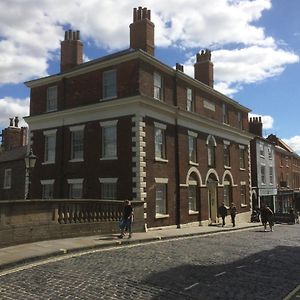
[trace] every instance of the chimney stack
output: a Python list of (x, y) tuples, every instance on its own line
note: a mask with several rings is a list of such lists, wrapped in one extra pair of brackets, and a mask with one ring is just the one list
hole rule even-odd
[(262, 127), (263, 129), (263, 124), (261, 118), (262, 117), (251, 117), (249, 121), (249, 132), (257, 136), (261, 137), (263, 136), (263, 132)]
[(138, 7), (133, 9), (133, 23), (130, 24), (130, 48), (135, 49), (141, 49), (153, 56), (154, 56), (154, 25), (151, 21), (151, 11), (146, 8)]
[[(2, 131), (2, 145), (5, 151), (12, 150), (10, 149), (21, 147), (27, 145), (27, 128), (25, 127), (18, 127), (19, 120), (16, 116), (14, 120), (14, 118), (10, 118), (10, 125)], [(13, 121), (15, 121), (15, 125), (13, 125)]]
[(61, 72), (67, 71), (68, 70), (82, 63), (83, 61), (83, 45), (81, 41), (80, 40), (80, 33), (79, 31), (75, 31), (69, 30), (70, 31), (65, 31), (65, 37), (64, 41), (61, 42)]
[(196, 64), (195, 62), (194, 67), (195, 79), (196, 79), (209, 86), (213, 88), (213, 64), (211, 61), (211, 51), (207, 49), (205, 51), (203, 50), (202, 49), (201, 54), (197, 53), (196, 58)]

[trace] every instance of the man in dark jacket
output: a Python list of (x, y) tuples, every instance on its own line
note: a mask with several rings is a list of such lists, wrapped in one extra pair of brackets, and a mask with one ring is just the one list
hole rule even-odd
[(125, 234), (125, 229), (127, 229), (129, 234), (128, 238), (131, 238), (132, 236), (132, 229), (133, 213), (133, 209), (130, 202), (131, 201), (125, 200), (124, 205), (125, 203), (123, 213), (121, 231), (121, 235), (118, 237), (122, 239)]
[(225, 219), (227, 215), (227, 208), (225, 206), (224, 201), (218, 209), (219, 216), (221, 216), (222, 220), (222, 227), (226, 226), (225, 225)]

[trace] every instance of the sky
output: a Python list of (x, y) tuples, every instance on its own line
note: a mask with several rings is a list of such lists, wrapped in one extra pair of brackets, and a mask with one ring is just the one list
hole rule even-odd
[[(262, 116), (264, 136), (274, 133), (300, 154), (300, 123), (299, 119), (300, 81), (300, 21), (299, 16), (300, 0), (176, 0), (124, 0), (120, 1), (112, 0), (0, 0), (0, 130), (8, 126), (10, 117), (19, 116), (29, 116), (29, 89), (23, 84), (26, 81), (58, 73), (60, 64), (60, 41), (64, 39), (64, 30), (80, 30), (81, 39), (84, 44), (84, 60), (87, 61), (129, 48), (129, 25), (132, 21), (132, 12), (134, 7), (142, 6), (151, 10), (151, 19), (155, 25), (155, 57), (172, 67), (178, 62), (183, 65), (186, 73), (193, 77), (193, 66), (197, 53), (204, 49), (211, 49), (214, 66), (214, 88), (252, 110), (250, 116)], [(26, 125), (22, 119), (20, 125)]]

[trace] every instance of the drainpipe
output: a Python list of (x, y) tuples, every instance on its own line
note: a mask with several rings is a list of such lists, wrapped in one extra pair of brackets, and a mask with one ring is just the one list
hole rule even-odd
[(177, 228), (181, 228), (181, 224), (180, 203), (181, 203), (180, 198), (180, 176), (179, 147), (179, 139), (178, 134), (179, 136), (178, 121), (178, 114), (179, 110), (177, 98), (177, 74), (176, 72), (174, 79), (174, 86), (173, 90), (174, 94), (174, 104), (176, 108), (175, 123), (175, 183), (176, 189), (175, 187), (176, 208), (176, 222)]

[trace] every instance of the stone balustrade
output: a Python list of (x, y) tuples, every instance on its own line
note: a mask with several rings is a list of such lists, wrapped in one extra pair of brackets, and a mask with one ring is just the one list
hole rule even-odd
[[(123, 201), (113, 200), (79, 199), (56, 199), (52, 200), (28, 200), (0, 201), (0, 247), (15, 244), (35, 241), (49, 239), (72, 237), (83, 235), (89, 235), (115, 233), (119, 231), (118, 222), (121, 219), (124, 205)], [(144, 215), (143, 202), (139, 201), (131, 201), (134, 208), (134, 231), (144, 231)]]

